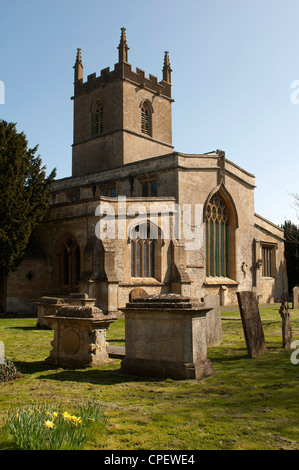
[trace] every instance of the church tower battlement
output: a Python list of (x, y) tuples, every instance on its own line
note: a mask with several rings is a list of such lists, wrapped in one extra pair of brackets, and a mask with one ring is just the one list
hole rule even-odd
[(102, 70), (99, 76), (94, 73), (87, 76), (87, 81), (83, 81), (83, 66), (81, 52), (78, 48), (74, 71), (74, 133), (72, 171), (73, 177), (119, 166), (128, 163), (173, 152), (172, 139), (171, 108), (173, 101), (171, 97), (171, 71), (168, 51), (164, 53), (164, 61), (161, 82), (153, 75), (145, 76), (145, 72), (137, 67), (135, 73), (128, 61), (128, 47), (125, 32), (125, 28), (121, 28), (121, 36), (118, 48), (118, 61), (112, 70), (108, 67)]

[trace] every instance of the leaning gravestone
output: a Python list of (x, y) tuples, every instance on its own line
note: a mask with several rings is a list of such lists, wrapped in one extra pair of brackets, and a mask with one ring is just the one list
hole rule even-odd
[(266, 352), (266, 347), (264, 335), (259, 311), (257, 299), (255, 293), (251, 291), (242, 291), (237, 293), (238, 301), (247, 349), (248, 355), (252, 358), (257, 356)]

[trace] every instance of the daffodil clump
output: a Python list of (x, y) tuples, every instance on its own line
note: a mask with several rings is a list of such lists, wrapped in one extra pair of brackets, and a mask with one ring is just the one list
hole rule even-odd
[(56, 407), (45, 405), (30, 407), (25, 407), (15, 412), (9, 411), (4, 421), (3, 428), (8, 444), (17, 449), (30, 450), (82, 450), (91, 434), (92, 430), (96, 428), (97, 433), (104, 429), (107, 423), (107, 419), (103, 412), (102, 406), (96, 402), (87, 402), (79, 406), (76, 414), (72, 414), (67, 411), (63, 411)]

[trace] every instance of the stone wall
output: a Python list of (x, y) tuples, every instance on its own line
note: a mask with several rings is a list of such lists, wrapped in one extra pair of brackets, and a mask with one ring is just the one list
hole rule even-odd
[(254, 234), (255, 246), (254, 258), (256, 265), (262, 257), (262, 246), (265, 244), (273, 248), (275, 255), (273, 260), (273, 264), (271, 276), (264, 278), (261, 265), (256, 271), (255, 285), (257, 294), (261, 303), (272, 302), (280, 302), (282, 294), (288, 293), (288, 287), (286, 267), (284, 252), (284, 231), (259, 215), (255, 214)]
[(31, 313), (37, 314), (37, 310), (36, 303), (39, 298), (44, 295), (47, 289), (47, 269), (46, 260), (42, 259), (36, 259), (25, 258), (19, 268), (15, 271), (9, 274), (7, 282), (7, 311), (20, 313), (24, 314)]

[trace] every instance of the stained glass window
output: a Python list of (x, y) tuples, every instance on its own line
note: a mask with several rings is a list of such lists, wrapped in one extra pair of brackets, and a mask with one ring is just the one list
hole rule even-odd
[(155, 277), (155, 241), (150, 238), (150, 226), (144, 223), (139, 225), (134, 228), (134, 235), (131, 240), (131, 277)]
[(207, 206), (206, 213), (206, 248), (207, 270), (207, 276), (217, 277), (219, 276), (230, 277), (229, 254), (229, 217), (227, 208), (223, 200), (217, 192), (210, 200)]

